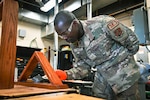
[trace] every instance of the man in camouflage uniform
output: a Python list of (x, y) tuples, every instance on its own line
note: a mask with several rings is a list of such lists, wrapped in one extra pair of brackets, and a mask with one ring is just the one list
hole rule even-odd
[(72, 69), (63, 71), (59, 70), (57, 71), (61, 73), (60, 78), (62, 74), (66, 74), (66, 78), (69, 79), (81, 79), (85, 77), (89, 73), (90, 73), (92, 68), (96, 68), (97, 70), (95, 74), (93, 85), (93, 88), (94, 96), (102, 98), (109, 100), (139, 100), (138, 84), (137, 82), (140, 76), (137, 64), (135, 62), (133, 56), (138, 50), (139, 48), (139, 42), (135, 34), (127, 27), (119, 22), (114, 18), (109, 16), (103, 15), (98, 16), (90, 20), (80, 21), (70, 12), (66, 11), (60, 11), (56, 16), (54, 20), (54, 26), (56, 31), (60, 37), (70, 43), (71, 48), (75, 58), (76, 58), (76, 62), (75, 63), (77, 67), (73, 67)]

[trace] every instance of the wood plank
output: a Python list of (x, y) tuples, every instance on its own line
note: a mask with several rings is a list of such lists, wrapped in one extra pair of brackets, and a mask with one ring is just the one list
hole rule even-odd
[(60, 79), (55, 72), (52, 66), (48, 60), (42, 52), (36, 51), (35, 54), (36, 52), (36, 56), (42, 67), (42, 69), (43, 69), (45, 74), (47, 75), (48, 79), (51, 83), (51, 84), (58, 85), (63, 85), (62, 81)]
[(14, 86), (14, 75), (16, 59), (16, 44), (17, 32), (18, 16), (18, 1), (14, 0), (3, 0), (2, 13), (2, 28), (1, 39), (0, 56), (0, 89), (6, 89), (13, 88)]
[(35, 51), (29, 60), (29, 61), (26, 66), (22, 73), (21, 74), (18, 80), (19, 81), (26, 81), (29, 77), (35, 68), (38, 63), (40, 63), (42, 68), (44, 72), (47, 76), (49, 81), (50, 81), (51, 84), (56, 85), (63, 85), (62, 81), (61, 81), (53, 69), (53, 68), (43, 53), (39, 51)]
[(75, 93), (71, 94), (66, 94), (54, 96), (46, 94), (47, 95), (43, 95), (28, 97), (19, 98), (15, 99), (10, 99), (13, 100), (104, 100), (104, 99), (92, 97), (84, 95), (78, 94), (73, 94)]
[(36, 57), (34, 52), (33, 54), (29, 60), (27, 64), (19, 77), (18, 81), (26, 81), (32, 73), (34, 69), (35, 69), (37, 64), (38, 64), (38, 59), (37, 61)]
[(56, 85), (49, 83), (38, 83), (24, 82), (18, 82), (14, 83), (17, 85), (21, 85), (31, 87), (35, 87), (49, 89), (64, 89), (69, 88), (67, 84), (60, 85)]
[(61, 92), (67, 92), (65, 93), (70, 92), (74, 92), (77, 90), (69, 88), (65, 89), (56, 89), (58, 90), (54, 89), (56, 90), (46, 89), (33, 87), (29, 87), (20, 85), (14, 85), (14, 88), (10, 89), (0, 89), (0, 100), (4, 98), (12, 98), (19, 97), (30, 96), (42, 94), (46, 94), (47, 92), (47, 94)]
[(3, 0), (1, 0), (0, 3), (0, 22), (2, 19), (2, 14), (3, 4)]

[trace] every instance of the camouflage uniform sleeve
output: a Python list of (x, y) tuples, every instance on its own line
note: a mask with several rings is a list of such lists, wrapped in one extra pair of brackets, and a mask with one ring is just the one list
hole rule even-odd
[(133, 55), (138, 51), (139, 47), (139, 41), (135, 33), (130, 29), (124, 25), (122, 24), (117, 20), (113, 20), (109, 21), (106, 25), (106, 32), (108, 35), (109, 36), (115, 41), (116, 41), (126, 48), (128, 49), (130, 55)]
[(91, 66), (90, 62), (92, 61), (89, 61), (85, 52), (83, 48), (81, 47), (82, 48), (78, 47), (77, 43), (78, 45), (78, 42), (70, 44), (71, 48), (72, 48), (72, 52), (74, 56), (75, 60), (75, 63), (73, 64), (73, 68), (72, 68), (68, 70), (66, 70), (67, 74), (67, 79), (81, 79), (87, 76), (89, 72), (91, 69), (90, 64)]
[(67, 79), (82, 79), (87, 76), (90, 70), (90, 68), (86, 63), (81, 60), (75, 64), (77, 64), (77, 67), (74, 67), (68, 70), (66, 70), (67, 74)]

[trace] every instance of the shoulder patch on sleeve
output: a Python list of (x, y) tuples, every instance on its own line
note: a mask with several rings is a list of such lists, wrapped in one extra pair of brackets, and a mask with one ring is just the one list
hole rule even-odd
[(118, 28), (114, 31), (115, 36), (121, 36), (123, 33), (120, 27)]
[(113, 29), (120, 24), (119, 23), (117, 20), (112, 20), (114, 21), (110, 21), (107, 26), (108, 28), (108, 29), (112, 30)]

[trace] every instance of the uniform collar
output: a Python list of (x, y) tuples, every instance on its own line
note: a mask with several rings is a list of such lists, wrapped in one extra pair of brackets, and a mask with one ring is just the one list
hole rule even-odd
[(89, 37), (90, 42), (91, 41), (95, 38), (94, 37), (89, 28), (88, 27), (88, 23), (87, 25), (86, 21), (80, 21), (83, 26), (83, 29), (85, 34), (88, 39)]

